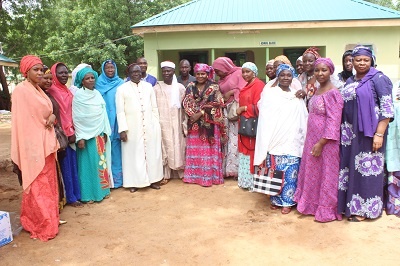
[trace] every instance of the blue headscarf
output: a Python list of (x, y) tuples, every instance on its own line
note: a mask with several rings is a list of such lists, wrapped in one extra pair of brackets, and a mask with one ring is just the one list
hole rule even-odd
[(82, 88), (82, 82), (86, 74), (91, 73), (94, 75), (95, 81), (96, 82), (98, 78), (98, 75), (96, 71), (95, 71), (91, 68), (86, 67), (82, 69), (77, 73), (75, 80), (74, 85), (79, 88)]
[[(115, 62), (112, 60), (107, 60), (102, 63), (101, 72), (102, 70), (102, 72), (97, 81), (96, 85), (96, 89), (100, 92), (102, 96), (110, 90), (116, 89), (118, 87), (124, 83), (124, 82), (118, 75), (117, 67)], [(115, 71), (114, 76), (110, 78), (105, 74), (105, 66), (108, 62), (114, 65)]]
[(283, 64), (279, 65), (276, 72), (276, 76), (278, 77), (280, 73), (284, 70), (288, 70), (291, 71), (293, 77), (295, 77), (295, 72), (294, 68), (286, 64)]
[(254, 63), (250, 62), (247, 62), (243, 64), (242, 67), (242, 68), (246, 68), (251, 70), (251, 71), (255, 73), (255, 76), (259, 75), (258, 74), (258, 69), (256, 65)]
[[(107, 60), (102, 63), (101, 68), (102, 72), (98, 79), (96, 84), (95, 89), (99, 91), (103, 98), (106, 103), (107, 112), (112, 132), (111, 139), (119, 139), (117, 118), (116, 117), (116, 108), (115, 97), (117, 89), (120, 85), (124, 84), (124, 82), (118, 75), (116, 63), (112, 60)], [(105, 71), (105, 65), (109, 63), (113, 64), (115, 68), (115, 72), (114, 76), (110, 78), (106, 76)], [(120, 158), (115, 158), (112, 160), (120, 160)]]

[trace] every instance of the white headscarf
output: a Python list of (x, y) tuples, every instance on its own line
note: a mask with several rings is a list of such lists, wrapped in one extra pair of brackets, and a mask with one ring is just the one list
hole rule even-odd
[(85, 63), (80, 63), (82, 64), (77, 65), (74, 69), (71, 74), (71, 85), (69, 89), (74, 96), (75, 94), (78, 89), (74, 84), (76, 77), (77, 73), (82, 69), (86, 67), (92, 68), (91, 66)]
[[(180, 109), (181, 105), (181, 102), (179, 89), (176, 75), (174, 72), (172, 83), (171, 100), (170, 105), (171, 109), (173, 107)], [(173, 68), (175, 71), (175, 65), (173, 62), (169, 61), (163, 61), (165, 62), (161, 62), (161, 68), (166, 67)]]

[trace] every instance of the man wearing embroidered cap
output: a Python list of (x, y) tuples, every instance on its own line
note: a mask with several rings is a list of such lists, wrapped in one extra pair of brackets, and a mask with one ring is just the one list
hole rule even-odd
[(185, 88), (182, 84), (178, 83), (174, 73), (175, 69), (175, 63), (168, 61), (161, 62), (163, 81), (158, 81), (154, 87), (159, 111), (162, 136), (162, 154), (164, 170), (164, 178), (161, 184), (163, 185), (169, 182), (170, 178), (177, 177), (182, 178), (183, 174), (185, 158), (185, 140), (183, 132), (183, 123), (185, 119), (185, 113), (181, 107), (181, 103), (185, 93)]

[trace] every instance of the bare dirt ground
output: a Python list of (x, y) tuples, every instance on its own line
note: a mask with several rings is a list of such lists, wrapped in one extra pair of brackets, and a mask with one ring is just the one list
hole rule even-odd
[[(269, 201), (266, 196), (241, 190), (233, 179), (228, 179), (225, 184), (208, 188), (192, 185), (184, 184), (179, 180), (173, 180), (160, 190), (142, 189), (133, 194), (124, 189), (113, 190), (110, 198), (100, 203), (88, 204), (81, 208), (65, 207), (60, 216), (69, 223), (60, 227), (59, 235), (54, 239), (46, 243), (30, 239), (29, 234), (23, 231), (9, 244), (0, 248), (0, 265), (200, 265), (371, 265), (399, 265), (398, 246), (400, 239), (400, 219), (394, 216), (384, 216), (378, 220), (358, 223), (339, 221), (323, 224), (314, 222), (312, 216), (302, 216), (296, 210), (287, 215), (269, 209)], [(3, 169), (0, 172), (0, 210), (19, 212), (22, 191), (14, 174)], [(9, 129), (0, 128), (0, 145), (9, 139)]]

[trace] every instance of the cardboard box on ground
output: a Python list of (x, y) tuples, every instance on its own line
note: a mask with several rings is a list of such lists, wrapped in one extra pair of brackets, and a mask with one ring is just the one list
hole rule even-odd
[(0, 247), (1, 247), (13, 241), (12, 230), (11, 228), (10, 215), (8, 212), (0, 211)]

